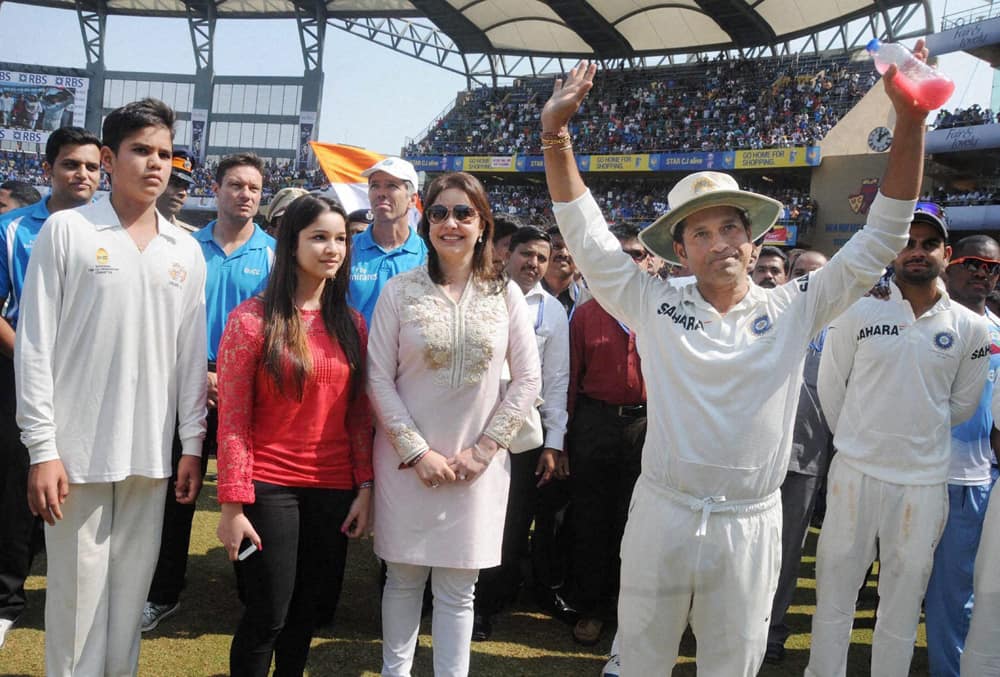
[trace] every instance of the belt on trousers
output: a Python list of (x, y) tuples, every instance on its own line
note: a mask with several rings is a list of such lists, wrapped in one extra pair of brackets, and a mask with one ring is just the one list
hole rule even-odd
[(674, 502), (687, 507), (694, 512), (701, 511), (701, 519), (695, 536), (706, 536), (709, 516), (713, 513), (724, 512), (728, 513), (751, 514), (763, 512), (780, 503), (780, 489), (763, 498), (755, 499), (727, 500), (725, 496), (711, 496), (703, 498), (698, 498), (667, 486), (659, 485), (652, 482), (644, 482), (651, 488), (660, 492)]
[(630, 405), (617, 405), (609, 403), (589, 397), (581, 394), (580, 399), (594, 404), (611, 412), (620, 418), (637, 418), (646, 416), (647, 411), (645, 403)]

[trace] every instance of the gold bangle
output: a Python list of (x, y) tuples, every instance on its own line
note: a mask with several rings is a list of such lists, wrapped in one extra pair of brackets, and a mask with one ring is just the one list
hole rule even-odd
[(546, 150), (550, 148), (556, 148), (560, 150), (567, 150), (571, 148), (571, 142), (572, 138), (567, 130), (560, 132), (543, 132), (540, 137), (542, 149)]

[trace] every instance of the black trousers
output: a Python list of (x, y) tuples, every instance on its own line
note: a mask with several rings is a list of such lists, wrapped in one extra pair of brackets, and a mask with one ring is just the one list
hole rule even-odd
[(42, 542), (42, 521), (30, 513), (27, 500), (27, 481), (30, 464), (28, 451), (20, 440), (20, 432), (16, 423), (16, 400), (13, 361), (5, 356), (0, 356), (0, 619), (15, 620), (23, 610), (26, 603), (24, 583), (30, 571), (32, 561)]
[[(179, 504), (175, 498), (175, 486), (182, 447), (176, 428), (172, 449), (172, 475), (165, 492), (165, 508), (160, 549), (154, 576), (146, 600), (155, 604), (173, 604), (178, 601), (185, 582), (192, 523), (196, 508), (195, 504)], [(209, 408), (207, 419), (207, 430), (201, 458), (201, 474), (204, 479), (210, 454), (215, 453), (218, 422), (217, 408)]]
[(562, 588), (568, 579), (569, 575), (572, 545), (572, 535), (570, 525), (570, 518), (572, 510), (569, 480), (554, 480), (539, 489), (537, 493), (534, 526), (531, 538), (531, 566), (535, 585), (542, 588), (555, 589)]
[(498, 612), (515, 597), (523, 577), (522, 566), (529, 562), (529, 533), (535, 511), (539, 477), (534, 475), (543, 447), (511, 455), (511, 474), (503, 538), (501, 562), (500, 566), (481, 570), (475, 592), (475, 603), (476, 613), (491, 615)]
[(348, 537), (339, 531), (356, 494), (350, 490), (285, 487), (254, 481), (256, 499), (254, 503), (244, 505), (244, 512), (261, 538), (262, 549), (236, 565), (243, 582), (246, 608), (233, 638), (230, 653), (230, 672), (235, 677), (267, 677), (273, 654), (275, 665), (274, 677), (300, 676), (304, 670), (323, 589), (327, 578), (343, 579)]
[(570, 483), (572, 495), (573, 571), (572, 599), (580, 612), (586, 614), (595, 612), (603, 596), (617, 594), (620, 570), (620, 547), (633, 488), (641, 469), (641, 453), (646, 431), (646, 416), (619, 416), (618, 408), (584, 397), (579, 397), (570, 426)]

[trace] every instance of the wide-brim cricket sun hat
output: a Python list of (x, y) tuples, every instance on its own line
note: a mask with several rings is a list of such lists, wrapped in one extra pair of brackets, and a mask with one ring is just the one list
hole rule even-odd
[(650, 251), (669, 262), (680, 263), (673, 247), (675, 229), (678, 224), (692, 214), (703, 209), (719, 206), (729, 206), (741, 210), (746, 215), (751, 227), (751, 240), (756, 241), (772, 228), (783, 210), (782, 203), (772, 198), (753, 192), (741, 190), (733, 177), (722, 172), (704, 171), (690, 174), (677, 183), (668, 194), (669, 211), (639, 233), (640, 242)]

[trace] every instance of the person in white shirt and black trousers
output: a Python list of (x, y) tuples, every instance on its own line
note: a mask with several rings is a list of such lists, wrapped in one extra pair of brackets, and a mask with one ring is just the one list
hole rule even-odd
[(566, 400), (569, 375), (569, 328), (565, 311), (561, 303), (540, 286), (551, 256), (551, 237), (533, 226), (519, 228), (511, 237), (506, 272), (524, 293), (537, 340), (542, 374), (540, 401), (510, 447), (511, 477), (500, 566), (481, 571), (476, 590), (473, 640), (486, 641), (492, 634), (491, 616), (515, 597), (521, 581), (522, 564), (529, 556), (528, 538), (537, 503), (537, 490), (552, 478), (562, 451), (567, 422)]

